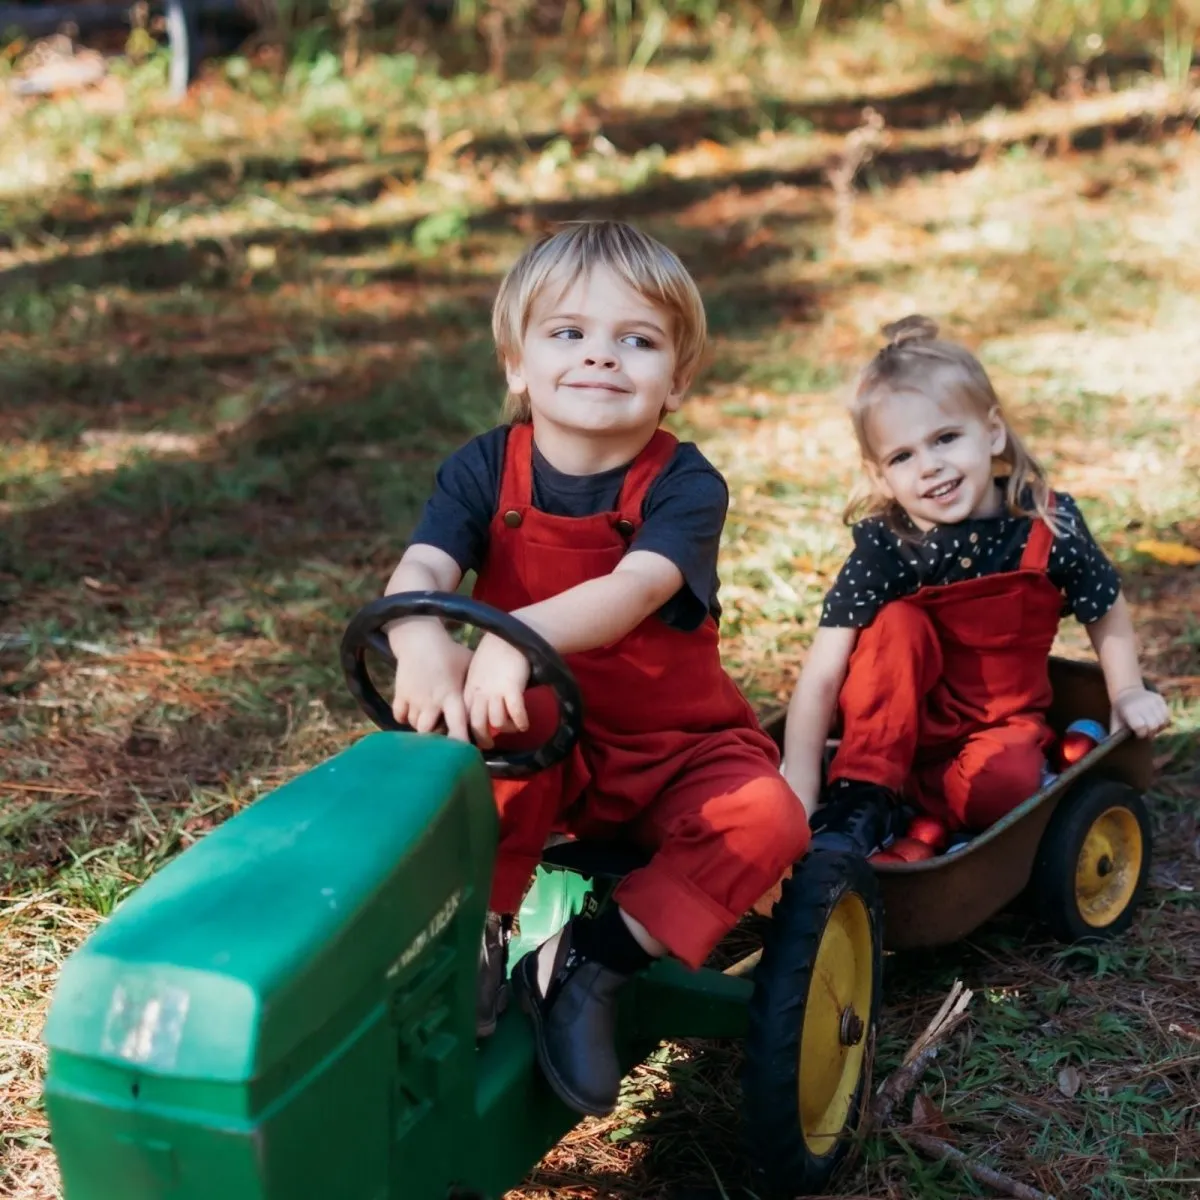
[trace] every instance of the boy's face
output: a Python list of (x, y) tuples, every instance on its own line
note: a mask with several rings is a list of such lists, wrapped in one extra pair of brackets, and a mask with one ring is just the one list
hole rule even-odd
[(670, 318), (606, 268), (597, 268), (590, 276), (549, 280), (535, 301), (517, 359), (505, 367), (511, 392), (528, 394), (535, 424), (552, 425), (564, 433), (610, 440), (649, 438), (665, 411), (674, 411), (680, 404), (687, 382), (676, 378), (676, 358)]

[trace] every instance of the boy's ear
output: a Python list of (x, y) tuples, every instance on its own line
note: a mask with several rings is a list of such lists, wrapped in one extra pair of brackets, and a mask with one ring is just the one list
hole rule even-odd
[(687, 376), (680, 376), (673, 381), (672, 386), (665, 399), (663, 408), (665, 412), (673, 412), (679, 409), (691, 383), (691, 378)]
[(506, 381), (510, 392), (515, 395), (521, 395), (527, 391), (527, 385), (519, 362), (515, 363), (506, 362), (505, 369)]

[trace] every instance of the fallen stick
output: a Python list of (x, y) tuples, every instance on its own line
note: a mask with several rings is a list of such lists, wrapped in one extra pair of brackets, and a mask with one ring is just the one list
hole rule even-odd
[[(876, 1127), (882, 1130), (890, 1126), (896, 1109), (917, 1085), (947, 1037), (965, 1021), (972, 992), (956, 980), (953, 987), (930, 1022), (910, 1047), (899, 1067), (890, 1074), (880, 1087), (873, 1102), (871, 1116)], [(893, 1134), (932, 1158), (956, 1164), (979, 1182), (1015, 1200), (1055, 1200), (1052, 1196), (1017, 1181), (999, 1171), (979, 1163), (944, 1140), (918, 1130), (892, 1130)]]
[(1004, 1174), (979, 1162), (943, 1140), (917, 1131), (896, 1132), (896, 1135), (933, 1159), (953, 1162), (979, 1182), (1015, 1200), (1055, 1200), (1054, 1196), (1019, 1182)]
[(943, 1040), (966, 1019), (966, 1009), (974, 993), (956, 981), (939, 1010), (910, 1048), (899, 1067), (891, 1073), (879, 1088), (872, 1105), (872, 1120), (876, 1126), (882, 1128), (889, 1124), (896, 1108), (916, 1085), (936, 1055)]

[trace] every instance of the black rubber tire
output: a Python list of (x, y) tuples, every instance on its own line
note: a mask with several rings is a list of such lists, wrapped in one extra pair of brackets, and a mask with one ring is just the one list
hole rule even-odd
[[(785, 883), (765, 932), (762, 959), (754, 974), (755, 986), (750, 1006), (743, 1078), (745, 1139), (758, 1193), (790, 1197), (822, 1193), (848, 1153), (869, 1096), (870, 1075), (882, 982), (882, 906), (873, 869), (859, 856), (818, 850), (808, 854)], [(858, 1080), (841, 1135), (827, 1153), (814, 1155), (801, 1131), (799, 1088), (802, 1030), (817, 951), (831, 914), (847, 893), (859, 896), (869, 923), (872, 959), (871, 1001), (864, 1028), (865, 1050)]]
[[(1149, 815), (1141, 794), (1125, 783), (1098, 776), (1084, 778), (1060, 801), (1040, 841), (1034, 863), (1029, 892), (1034, 914), (1058, 940), (1068, 943), (1101, 941), (1119, 935), (1131, 926), (1146, 883), (1152, 856), (1152, 831)], [(1097, 819), (1112, 807), (1128, 810), (1141, 830), (1142, 855), (1134, 889), (1123, 909), (1107, 924), (1099, 927), (1083, 918), (1076, 887), (1076, 868), (1087, 836)]]

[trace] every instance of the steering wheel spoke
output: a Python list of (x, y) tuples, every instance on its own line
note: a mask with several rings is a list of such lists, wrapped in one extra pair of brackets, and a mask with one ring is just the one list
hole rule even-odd
[(559, 707), (559, 725), (546, 743), (532, 750), (484, 753), (485, 764), (495, 778), (522, 778), (561, 762), (574, 746), (582, 729), (583, 707), (579, 686), (560, 654), (535, 631), (507, 613), (473, 599), (455, 594), (424, 591), (385, 596), (365, 606), (351, 619), (341, 642), (341, 663), (348, 688), (369, 718), (383, 730), (411, 730), (395, 720), (390, 703), (379, 693), (366, 666), (366, 651), (373, 650), (394, 667), (396, 661), (383, 631), (391, 622), (413, 616), (434, 616), (495, 634), (522, 652), (530, 663), (530, 685), (547, 685), (554, 691)]

